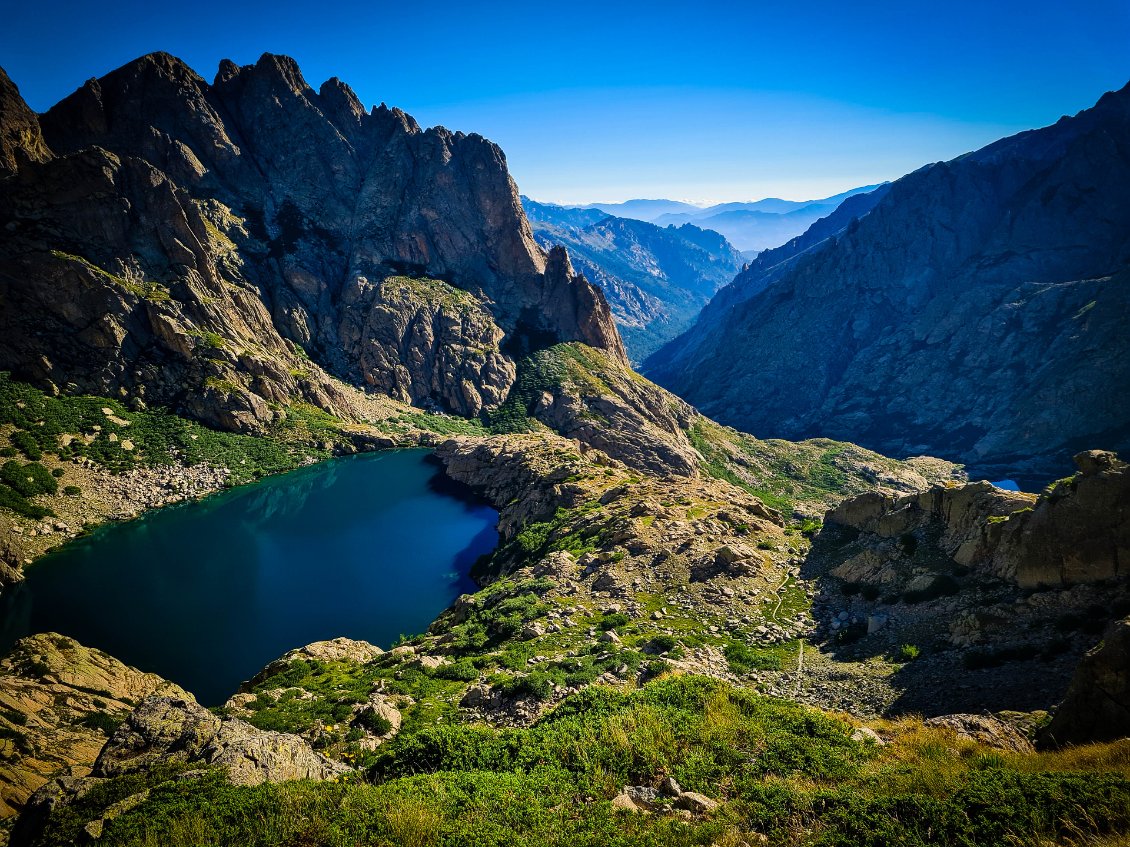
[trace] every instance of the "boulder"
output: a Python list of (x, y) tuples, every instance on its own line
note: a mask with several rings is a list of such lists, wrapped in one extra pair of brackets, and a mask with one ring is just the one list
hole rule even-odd
[(674, 804), (676, 808), (684, 809), (698, 815), (703, 815), (714, 811), (721, 805), (716, 801), (698, 792), (684, 792), (675, 799)]
[(988, 715), (953, 714), (932, 718), (924, 722), (926, 726), (950, 729), (960, 738), (973, 741), (982, 745), (1013, 752), (1032, 752), (1033, 746), (1016, 728), (1002, 720)]
[(219, 718), (188, 697), (149, 696), (139, 705), (106, 743), (94, 764), (93, 776), (111, 777), (149, 768), (159, 763), (173, 761), (194, 764), (224, 766), (233, 784), (246, 785), (302, 779), (327, 779), (347, 773), (350, 769), (313, 751), (307, 742), (295, 735), (260, 730), (241, 720)]
[(1103, 641), (1084, 656), (1077, 667), (1066, 698), (1056, 711), (1052, 720), (1040, 737), (1040, 746), (1058, 746), (1112, 740), (1130, 736), (1130, 617), (1110, 624), (1104, 635)]

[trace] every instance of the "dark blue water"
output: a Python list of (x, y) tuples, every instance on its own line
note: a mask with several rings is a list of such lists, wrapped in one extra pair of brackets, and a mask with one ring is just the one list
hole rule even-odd
[(991, 483), (995, 486), (1004, 490), (1013, 491), (1019, 491), (1021, 490), (1017, 482), (1011, 479), (1007, 479)]
[(419, 449), (338, 458), (193, 503), (165, 509), (128, 523), (105, 527), (30, 566), (26, 581), (0, 599), (0, 648), (31, 632), (56, 631), (183, 685), (207, 705), (221, 704), (246, 679), (284, 651), (310, 642), (340, 636), (366, 640), (386, 648), (401, 634), (421, 633), (456, 596), (474, 588), (467, 575), (472, 562), (497, 545), (497, 512), (460, 492)]

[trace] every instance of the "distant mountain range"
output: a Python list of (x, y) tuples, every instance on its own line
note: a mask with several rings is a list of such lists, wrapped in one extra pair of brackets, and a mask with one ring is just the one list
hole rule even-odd
[(662, 226), (691, 223), (700, 228), (711, 229), (722, 234), (740, 251), (759, 251), (776, 247), (801, 234), (813, 223), (831, 213), (848, 197), (873, 191), (878, 185), (868, 185), (822, 199), (799, 201), (770, 198), (747, 202), (732, 202), (703, 207), (680, 201), (661, 199), (634, 199), (619, 203), (597, 203), (573, 206), (554, 206), (550, 204), (538, 204), (545, 208), (605, 214), (652, 223)]
[(631, 360), (639, 361), (687, 328), (718, 289), (729, 283), (742, 268), (744, 257), (719, 233), (689, 224), (665, 226), (609, 215), (599, 208), (576, 209), (538, 203), (522, 196), (522, 203), (539, 244), (547, 250), (558, 244), (567, 248), (575, 268), (604, 291)]
[(796, 438), (817, 435), (851, 440), (889, 455), (931, 454), (968, 464), (975, 475), (1040, 483), (1071, 471), (1064, 457), (1081, 448), (1130, 449), (1130, 343), (1126, 328), (1130, 307), (1130, 98), (1129, 86), (1101, 98), (1096, 106), (1043, 129), (1024, 132), (944, 163), (928, 165), (870, 194), (849, 198), (836, 213), (783, 247), (762, 254), (706, 307), (693, 328), (645, 361), (644, 373), (718, 420), (762, 437)]

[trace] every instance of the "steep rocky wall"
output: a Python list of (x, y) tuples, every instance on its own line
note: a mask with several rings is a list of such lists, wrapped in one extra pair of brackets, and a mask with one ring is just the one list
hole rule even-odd
[[(226, 428), (257, 429), (278, 415), (278, 406), (299, 398), (348, 419), (352, 410), (330, 376), (470, 416), (502, 402), (513, 378), (514, 362), (528, 351), (562, 340), (583, 340), (623, 360), (623, 348), (601, 293), (573, 272), (565, 255), (547, 255), (535, 244), (501, 151), (480, 136), (419, 127), (407, 114), (381, 106), (366, 113), (346, 85), (333, 79), (314, 92), (289, 58), (266, 55), (253, 67), (224, 62), (212, 86), (168, 54), (151, 54), (85, 85), (39, 119), (59, 158), (20, 128), (38, 128), (12, 85), (4, 90), (3, 126), (25, 149), (18, 174), (0, 182), (0, 223), (8, 236), (0, 246), (0, 366), (41, 384), (126, 395), (179, 408)], [(460, 293), (471, 310), (442, 309), (434, 300), (385, 296), (383, 281), (394, 277), (434, 280)]]
[(37, 117), (22, 99), (17, 88), (4, 71), (0, 68), (0, 179), (14, 173), (22, 163), (30, 161), (44, 162), (52, 155), (43, 138)]
[(949, 162), (929, 165), (893, 183), (876, 206), (837, 235), (756, 276), (768, 285), (743, 301), (741, 285), (725, 290), (718, 308), (704, 310), (701, 326), (656, 356), (644, 372), (715, 419), (761, 437), (831, 437), (900, 457), (924, 453), (962, 462), (989, 479), (1009, 478), (1044, 483), (1064, 473), (1064, 458), (1083, 448), (1130, 448), (1130, 407), (1122, 400), (1130, 381), (1130, 350), (1123, 324), (1130, 307), (1130, 206), (1124, 201), (1130, 184), (1130, 89), (1105, 94), (1095, 107), (1046, 128), (1020, 134)]

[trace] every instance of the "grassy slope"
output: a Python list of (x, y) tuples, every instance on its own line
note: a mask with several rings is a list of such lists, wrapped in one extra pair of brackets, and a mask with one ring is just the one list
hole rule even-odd
[[(988, 750), (910, 721), (878, 727), (893, 741), (882, 747), (852, 739), (852, 725), (832, 715), (755, 695), (711, 679), (684, 677), (659, 680), (628, 694), (595, 687), (572, 697), (529, 729), (433, 725), (403, 731), (368, 771), (371, 779), (234, 788), (218, 774), (171, 782), (167, 774), (113, 779), (52, 819), (39, 844), (66, 844), (79, 837), (81, 826), (115, 802), (151, 785), (147, 801), (107, 822), (99, 843), (109, 845), (239, 844), (244, 845), (380, 844), (413, 845), (732, 845), (761, 843), (863, 847), (870, 845), (981, 845), (1094, 842), (1088, 838), (1130, 830), (1130, 742), (1081, 748), (1062, 754), (1010, 754)], [(713, 815), (686, 820), (664, 812), (646, 815), (616, 811), (609, 800), (623, 785), (650, 784), (669, 774), (689, 789), (724, 801)]]

